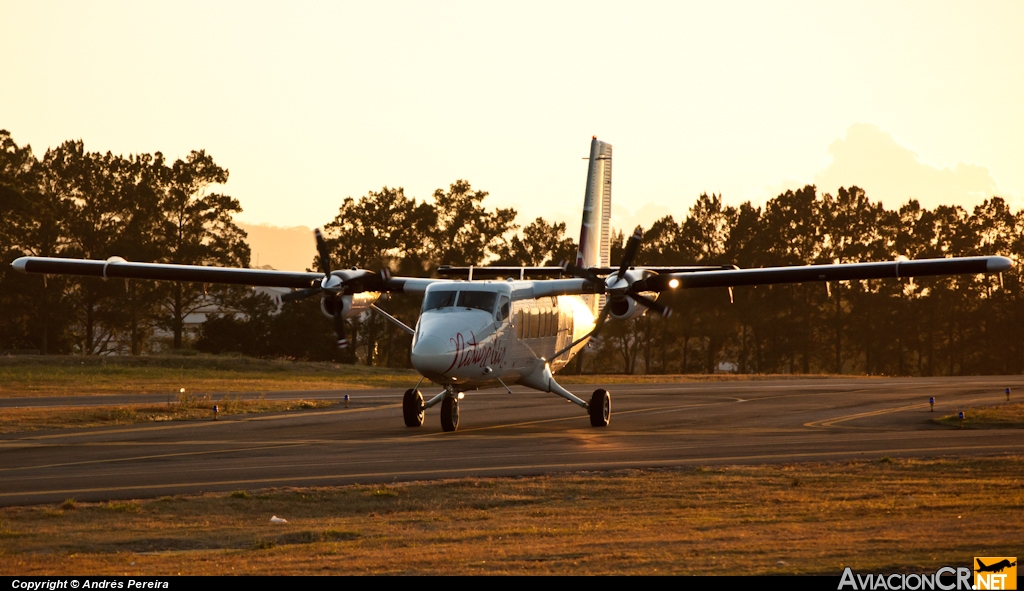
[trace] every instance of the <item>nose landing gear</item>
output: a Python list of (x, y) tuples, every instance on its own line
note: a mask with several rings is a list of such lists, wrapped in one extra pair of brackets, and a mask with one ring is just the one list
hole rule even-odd
[(459, 423), (459, 402), (457, 396), (446, 396), (441, 403), (441, 410), (440, 414), (442, 429), (446, 432), (453, 432), (457, 430)]
[(441, 405), (441, 421), (442, 429), (446, 432), (452, 432), (458, 429), (459, 421), (459, 399), (464, 395), (450, 387), (425, 402), (421, 392), (417, 389), (408, 389), (403, 396), (403, 417), (407, 427), (421, 427), (425, 418), (425, 410), (439, 404)]
[(418, 389), (410, 389), (405, 392), (403, 399), (403, 414), (406, 427), (417, 427), (422, 426), (425, 416), (424, 398)]

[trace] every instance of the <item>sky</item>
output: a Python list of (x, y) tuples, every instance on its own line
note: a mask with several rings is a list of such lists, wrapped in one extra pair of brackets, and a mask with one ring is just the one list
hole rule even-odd
[[(516, 208), (524, 225), (538, 216), (566, 222), (573, 237), (578, 231), (591, 135), (614, 145), (613, 194), (617, 226), (627, 228), (670, 214), (681, 220), (700, 192), (719, 193), (727, 203), (763, 202), (784, 190), (815, 183), (823, 193), (856, 183), (891, 209), (913, 197), (929, 208), (942, 202), (970, 207), (995, 194), (1024, 206), (1024, 34), (1024, 2), (600, 2), (164, 2), (0, 2), (6, 49), (1, 57), (0, 126), (39, 155), (68, 139), (83, 139), (87, 150), (125, 154), (160, 151), (173, 160), (201, 148), (230, 171), (229, 183), (216, 189), (238, 198), (244, 210), (236, 219), (245, 224), (316, 227), (332, 221), (342, 200), (390, 185), (421, 199), (461, 178), (490, 193), (485, 205)], [(262, 260), (282, 266), (264, 246)]]

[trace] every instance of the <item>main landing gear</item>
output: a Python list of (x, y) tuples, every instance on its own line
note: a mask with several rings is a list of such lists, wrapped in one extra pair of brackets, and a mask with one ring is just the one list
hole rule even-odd
[[(417, 389), (410, 389), (405, 392), (403, 399), (403, 415), (406, 427), (421, 427), (425, 418), (425, 410), (440, 403), (440, 418), (443, 431), (452, 433), (458, 429), (460, 418), (459, 401), (463, 394), (452, 389), (446, 389), (429, 400), (425, 402), (421, 392)], [(611, 397), (609, 392), (603, 388), (594, 391), (589, 404), (577, 397), (565, 391), (564, 397), (587, 409), (591, 425), (595, 427), (605, 427), (609, 425), (611, 413)]]
[(458, 429), (459, 421), (459, 398), (463, 395), (456, 391), (447, 389), (425, 402), (421, 392), (417, 389), (408, 389), (403, 396), (403, 414), (405, 425), (409, 427), (421, 427), (425, 418), (425, 410), (441, 403), (441, 421), (442, 429), (446, 432), (452, 432)]

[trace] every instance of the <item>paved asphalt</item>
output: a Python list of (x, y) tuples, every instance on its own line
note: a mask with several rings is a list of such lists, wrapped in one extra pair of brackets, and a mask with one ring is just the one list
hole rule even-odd
[[(400, 389), (317, 392), (314, 398), (352, 396), (350, 407), (292, 413), (231, 417), (217, 421), (172, 422), (123, 427), (0, 435), (0, 505), (52, 503), (71, 497), (83, 501), (152, 497), (171, 494), (482, 476), (526, 475), (570, 471), (722, 464), (755, 464), (871, 458), (1024, 453), (1024, 430), (958, 430), (937, 426), (929, 420), (967, 406), (1001, 403), (1007, 386), (1024, 396), (1024, 376), (947, 378), (837, 378), (667, 384), (611, 385), (613, 413), (609, 428), (592, 428), (583, 410), (555, 396), (523, 389), (469, 393), (461, 404), (461, 424), (457, 433), (442, 433), (437, 407), (427, 411), (427, 422), (420, 428), (403, 427)], [(1, 406), (67, 403), (68, 399), (7, 399)], [(595, 386), (572, 385), (570, 389), (587, 400)], [(276, 394), (285, 397), (311, 397), (309, 392)], [(928, 396), (937, 397), (935, 413), (929, 411)]]

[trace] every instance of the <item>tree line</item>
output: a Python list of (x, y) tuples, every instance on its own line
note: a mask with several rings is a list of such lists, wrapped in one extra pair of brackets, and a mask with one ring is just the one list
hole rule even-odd
[[(85, 152), (81, 141), (68, 141), (39, 158), (0, 130), (0, 248), (6, 264), (0, 270), (0, 350), (34, 349), (46, 353), (140, 353), (179, 348), (404, 367), (409, 365), (409, 336), (375, 314), (350, 323), (350, 349), (335, 350), (332, 324), (322, 317), (315, 297), (279, 308), (267, 297), (247, 289), (162, 282), (26, 276), (13, 272), (8, 263), (21, 255), (105, 258), (118, 253), (131, 260), (191, 264), (249, 266), (245, 234), (231, 220), (242, 208), (237, 200), (212, 189), (227, 182), (228, 172), (202, 150), (171, 163), (160, 153), (125, 156)], [(675, 312), (669, 319), (648, 315), (628, 322), (610, 322), (599, 339), (566, 370), (578, 372), (675, 373), (734, 371), (745, 373), (863, 373), (905, 375), (1020, 373), (1024, 368), (1024, 320), (1019, 273), (1015, 269), (998, 277), (965, 277), (683, 290), (661, 295)], [(998, 254), (1018, 259), (1024, 244), (1024, 212), (1013, 212), (1004, 200), (995, 196), (969, 212), (958, 206), (921, 207), (914, 199), (891, 211), (856, 187), (841, 188), (833, 195), (810, 186), (780, 194), (763, 205), (726, 206), (719, 195), (701, 195), (680, 222), (667, 215), (645, 230), (638, 265), (729, 264), (750, 267)], [(485, 208), (486, 193), (461, 180), (421, 201), (388, 186), (359, 198), (346, 198), (324, 229), (336, 268), (390, 269), (396, 275), (433, 276), (439, 265), (552, 265), (575, 256), (576, 247), (564, 225), (539, 218), (520, 228), (515, 210)], [(409, 325), (415, 324), (420, 299), (396, 293), (379, 304)], [(211, 315), (197, 335), (185, 332), (185, 317), (213, 300), (227, 313)], [(612, 262), (620, 259), (629, 228), (614, 232)], [(171, 336), (162, 343), (153, 337), (158, 332)]]
[(148, 338), (157, 326), (172, 335), (171, 346), (179, 348), (185, 344), (184, 319), (204, 302), (203, 286), (170, 282), (110, 282), (61, 277), (27, 277), (13, 271), (8, 262), (21, 255), (105, 259), (119, 253), (134, 260), (186, 264), (248, 266), (249, 252), (244, 233), (232, 222), (232, 215), (242, 210), (237, 199), (209, 190), (227, 181), (228, 172), (203, 151), (193, 151), (183, 160), (167, 161), (161, 153), (120, 156), (85, 151), (82, 141), (67, 141), (36, 159), (29, 146), (18, 147), (7, 131), (0, 131), (0, 248), (5, 260), (0, 278), (0, 349), (36, 349), (44, 354), (74, 352), (93, 355), (110, 351), (112, 342), (128, 342), (131, 354), (145, 352)]

